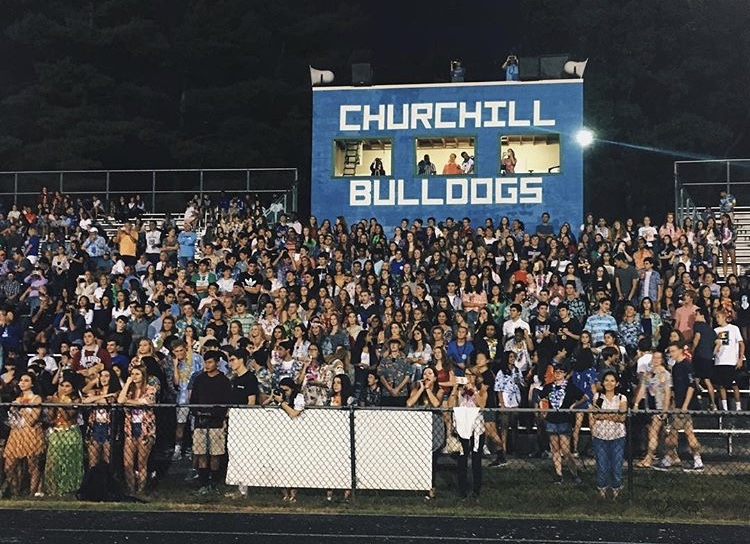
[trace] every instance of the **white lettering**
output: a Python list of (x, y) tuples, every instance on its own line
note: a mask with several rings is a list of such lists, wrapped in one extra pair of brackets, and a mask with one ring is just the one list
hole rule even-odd
[(542, 110), (542, 99), (523, 102), (525, 109), (531, 109), (531, 119), (519, 118), (519, 101), (489, 100), (487, 101), (385, 104), (360, 105), (346, 104), (339, 106), (339, 131), (385, 130), (432, 129), (442, 130), (458, 128), (492, 128), (536, 126), (543, 127), (551, 127), (556, 125), (556, 119), (544, 117)]
[(374, 180), (374, 206), (392, 206), (396, 204), (395, 193), (395, 183), (396, 183), (394, 179), (390, 179), (388, 182), (388, 195), (386, 199), (381, 198), (381, 180)]
[(398, 192), (397, 197), (398, 205), (419, 205), (420, 202), (418, 198), (407, 198), (404, 194), (404, 179), (399, 179), (397, 183)]
[(434, 125), (436, 129), (447, 129), (456, 128), (456, 121), (442, 121), (442, 113), (444, 109), (456, 109), (458, 103), (454, 102), (448, 102), (446, 103), (435, 103), (435, 118)]
[(430, 180), (422, 178), (421, 182), (422, 194), (421, 192), (422, 202), (423, 205), (443, 205), (445, 201), (441, 198), (433, 198), (429, 197)]
[(521, 183), (519, 203), (532, 204), (542, 203), (542, 185), (543, 181), (541, 177), (529, 177), (521, 179)]
[[(466, 205), (469, 203), (468, 194), (468, 180), (464, 178), (456, 178), (446, 180), (446, 205)], [(460, 190), (460, 194), (458, 197), (454, 196), (454, 190), (457, 186)]]
[[(480, 206), (514, 204), (543, 204), (543, 177), (534, 177), (466, 178), (423, 178), (417, 183), (407, 182), (403, 179), (350, 180), (349, 205), (353, 207), (374, 206), (390, 207), (403, 206), (407, 207), (418, 206), (442, 206), (449, 205), (458, 206), (475, 205)], [(407, 196), (408, 191), (415, 196)]]
[(371, 184), (371, 180), (359, 180), (355, 181), (353, 179), (350, 183), (349, 197), (350, 196), (349, 206), (369, 206), (372, 204), (371, 197), (372, 197)]
[(429, 103), (417, 103), (415, 104), (411, 104), (411, 119), (410, 128), (413, 130), (417, 128), (417, 123), (421, 122), (425, 129), (432, 129), (430, 121), (433, 116), (433, 104)]
[(361, 130), (361, 125), (357, 124), (349, 124), (347, 117), (348, 113), (353, 113), (360, 112), (363, 106), (355, 105), (340, 105), (339, 121), (340, 123), (339, 127), (339, 131), (357, 131)]
[(370, 126), (371, 122), (376, 122), (377, 124), (376, 130), (384, 130), (385, 124), (385, 106), (381, 104), (377, 108), (377, 114), (373, 114), (369, 105), (364, 105), (363, 116), (363, 123), (362, 121), (363, 130), (370, 130)]
[(474, 103), (475, 108), (473, 111), (467, 110), (467, 104), (464, 102), (459, 103), (459, 128), (465, 128), (467, 120), (472, 119), (474, 124), (474, 128), (481, 128), (482, 124), (482, 116), (481, 112), (482, 108), (482, 102), (478, 101)]
[(500, 115), (499, 110), (502, 108), (506, 108), (508, 102), (504, 101), (488, 101), (484, 103), (485, 108), (489, 109), (491, 113), (490, 116), (490, 120), (485, 122), (483, 126), (486, 128), (498, 128), (505, 127), (506, 125), (505, 121), (500, 119)]
[[(473, 178), (471, 181), (470, 201), (472, 205), (476, 205), (493, 204), (493, 196), (492, 192), (493, 182), (493, 178)], [(483, 187), (483, 196), (480, 196), (480, 187)]]
[(395, 106), (391, 104), (386, 105), (387, 126), (388, 130), (401, 130), (409, 128), (409, 108), (408, 104), (403, 104), (401, 110), (401, 123), (395, 121), (394, 116)]
[(508, 126), (513, 127), (530, 126), (530, 121), (522, 119), (516, 119), (516, 102), (511, 100), (508, 104)]
[(541, 116), (541, 100), (533, 100), (533, 126), (555, 126), (556, 122), (554, 119), (543, 119)]
[[(518, 203), (517, 196), (518, 198), (518, 191), (516, 186), (518, 182), (518, 178), (502, 178), (496, 180), (495, 193), (495, 202), (498, 204), (513, 204)], [(503, 196), (503, 189), (507, 186), (507, 196)]]

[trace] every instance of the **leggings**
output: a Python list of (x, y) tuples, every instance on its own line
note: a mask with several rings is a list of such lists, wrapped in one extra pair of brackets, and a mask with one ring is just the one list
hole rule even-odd
[(479, 438), (478, 450), (474, 452), (474, 435), (469, 439), (460, 439), (462, 451), (458, 459), (458, 478), (459, 494), (465, 497), (468, 493), (468, 488), (467, 473), (469, 456), (471, 456), (472, 470), (472, 491), (474, 495), (478, 496), (481, 490), (482, 478), (482, 457), (485, 440), (485, 436), (483, 433)]

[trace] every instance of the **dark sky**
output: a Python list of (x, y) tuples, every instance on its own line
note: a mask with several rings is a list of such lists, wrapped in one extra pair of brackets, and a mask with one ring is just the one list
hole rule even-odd
[(450, 59), (457, 58), (462, 60), (467, 70), (467, 80), (492, 80), (501, 78), (500, 65), (510, 49), (517, 49), (520, 29), (512, 23), (518, 8), (516, 1), (474, 2), (437, 2), (385, 0), (376, 4), (379, 9), (372, 17), (373, 23), (362, 46), (371, 50), (370, 58), (374, 69), (376, 83), (417, 83), (443, 81), (447, 80)]

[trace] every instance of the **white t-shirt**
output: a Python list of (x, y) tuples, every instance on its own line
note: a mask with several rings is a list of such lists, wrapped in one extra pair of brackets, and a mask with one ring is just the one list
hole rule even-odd
[(717, 327), (714, 329), (721, 344), (719, 350), (715, 355), (715, 365), (736, 365), (739, 357), (739, 345), (742, 341), (742, 337), (739, 329), (736, 325), (728, 324), (722, 327)]
[(646, 353), (637, 359), (637, 374), (644, 374), (649, 372), (651, 368), (652, 354), (650, 353)]

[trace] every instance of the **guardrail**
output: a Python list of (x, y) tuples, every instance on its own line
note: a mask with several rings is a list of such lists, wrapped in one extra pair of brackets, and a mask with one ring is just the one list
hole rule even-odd
[(284, 208), (295, 212), (298, 207), (298, 170), (294, 168), (234, 168), (230, 169), (163, 169), (141, 170), (75, 170), (53, 171), (10, 171), (0, 172), (0, 197), (9, 197), (14, 205), (32, 204), (36, 207), (36, 197), (45, 186), (52, 195), (56, 190), (63, 194), (80, 198), (89, 198), (95, 194), (102, 196), (105, 202), (121, 196), (129, 197), (140, 193), (151, 211), (175, 213), (184, 211), (186, 202), (195, 194), (201, 196), (205, 193), (217, 194), (223, 191), (229, 194), (257, 193), (282, 197)]

